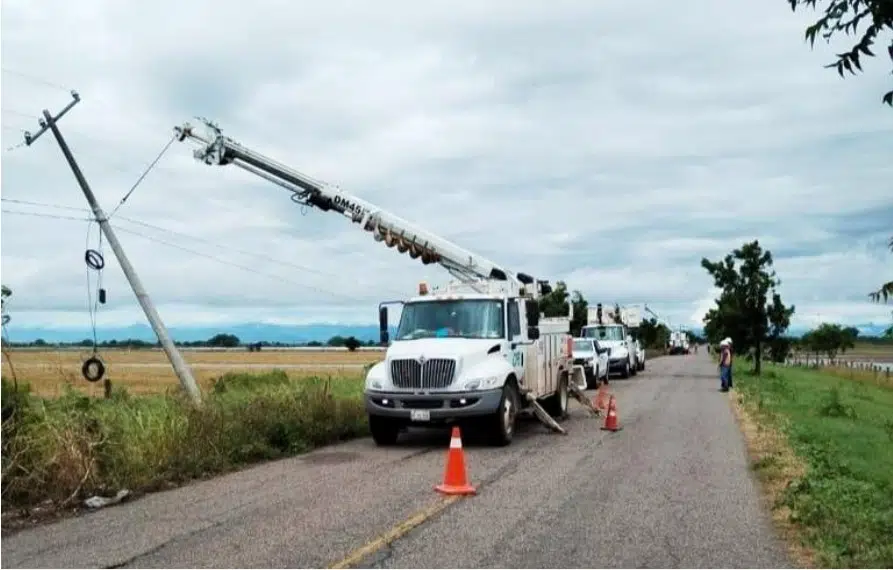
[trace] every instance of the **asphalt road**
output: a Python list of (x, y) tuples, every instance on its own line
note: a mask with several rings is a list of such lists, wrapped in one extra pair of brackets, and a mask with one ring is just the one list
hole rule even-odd
[(41, 527), (3, 537), (2, 567), (324, 567), (341, 562), (360, 567), (515, 567), (519, 568), (630, 567), (674, 568), (787, 567), (790, 563), (775, 536), (748, 466), (744, 445), (725, 394), (719, 393), (716, 369), (704, 354), (656, 359), (635, 378), (610, 382), (618, 402), (621, 432), (600, 431), (601, 424), (573, 400), (566, 436), (551, 433), (535, 420), (523, 425), (511, 447), (496, 449), (465, 442), (466, 461), (479, 495), (447, 504), (432, 490), (442, 477), (449, 433), (423, 433), (394, 449), (378, 449), (367, 439), (327, 448), (302, 457), (278, 461)]

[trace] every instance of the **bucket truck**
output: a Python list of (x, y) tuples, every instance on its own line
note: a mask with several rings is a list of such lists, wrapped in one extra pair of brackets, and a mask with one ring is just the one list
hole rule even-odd
[(613, 311), (609, 312), (604, 310), (602, 304), (598, 303), (594, 309), (590, 307), (587, 316), (587, 325), (582, 328), (581, 335), (586, 338), (595, 338), (601, 346), (608, 349), (608, 374), (619, 372), (622, 378), (628, 378), (637, 374), (638, 370), (636, 351), (636, 344), (627, 327), (622, 321), (622, 312), (616, 316)]
[(593, 410), (580, 388), (586, 388), (583, 368), (573, 364), (570, 328), (572, 304), (567, 317), (544, 318), (539, 309), (539, 299), (552, 290), (548, 281), (511, 271), (338, 188), (312, 178), (223, 136), (218, 126), (203, 120), (205, 131), (200, 134), (189, 122), (175, 129), (176, 138), (199, 143), (193, 157), (209, 165), (233, 164), (288, 190), (294, 203), (341, 215), (381, 243), (425, 264), (437, 263), (446, 269), (455, 279), (439, 288), (421, 282), (415, 295), (397, 303), (403, 307), (394, 339), (389, 338), (388, 303), (379, 304), (380, 342), (387, 347), (384, 360), (370, 367), (365, 380), (364, 398), (371, 434), (377, 445), (393, 445), (408, 427), (462, 423), (485, 431), (494, 445), (511, 444), (518, 414), (531, 412), (555, 431), (566, 433), (556, 420), (566, 416), (570, 394)]
[(627, 327), (631, 341), (631, 345), (634, 349), (635, 353), (635, 364), (636, 370), (640, 372), (645, 370), (646, 364), (646, 353), (644, 344), (639, 334), (642, 318), (637, 305), (630, 305), (621, 308), (621, 320)]

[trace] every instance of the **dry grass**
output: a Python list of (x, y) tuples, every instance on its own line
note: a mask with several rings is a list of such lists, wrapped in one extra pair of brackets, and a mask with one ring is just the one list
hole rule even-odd
[(893, 374), (888, 370), (883, 371), (873, 370), (865, 370), (841, 367), (822, 367), (821, 372), (845, 379), (889, 388), (893, 388)]
[[(363, 366), (382, 360), (384, 353), (371, 351), (345, 352), (317, 351), (272, 351), (246, 352), (183, 351), (183, 356), (192, 367), (196, 379), (203, 388), (208, 388), (213, 380), (229, 372), (258, 373), (282, 368), (292, 378), (317, 376), (360, 377), (364, 375)], [(103, 382), (89, 383), (81, 375), (82, 362), (92, 354), (90, 350), (12, 350), (9, 354), (19, 380), (30, 384), (33, 393), (49, 397), (60, 396), (69, 385), (89, 395), (99, 396), (103, 395)], [(100, 356), (106, 366), (106, 375), (114, 385), (124, 387), (132, 394), (162, 393), (169, 388), (178, 386), (178, 381), (170, 367), (165, 354), (159, 349), (105, 349), (100, 351)], [(9, 364), (4, 354), (3, 363), (3, 378), (11, 378)]]
[[(856, 342), (854, 347), (843, 353), (837, 355), (837, 359), (848, 361), (865, 361), (888, 362), (893, 361), (893, 342), (876, 343)], [(807, 353), (800, 351), (794, 351), (793, 357), (798, 358), (808, 358), (812, 359), (816, 356), (812, 353)]]
[(760, 421), (755, 406), (747, 404), (739, 393), (733, 391), (729, 393), (732, 407), (745, 438), (751, 463), (760, 481), (765, 500), (772, 514), (773, 523), (786, 543), (791, 561), (800, 568), (816, 568), (816, 553), (802, 543), (797, 525), (791, 520), (791, 510), (783, 502), (783, 496), (787, 488), (805, 475), (807, 467), (804, 461), (797, 457), (781, 432)]

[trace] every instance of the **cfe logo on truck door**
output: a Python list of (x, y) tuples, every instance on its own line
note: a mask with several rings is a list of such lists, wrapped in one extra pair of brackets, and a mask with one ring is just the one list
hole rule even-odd
[(524, 351), (519, 348), (512, 353), (511, 362), (512, 367), (518, 368), (524, 366)]

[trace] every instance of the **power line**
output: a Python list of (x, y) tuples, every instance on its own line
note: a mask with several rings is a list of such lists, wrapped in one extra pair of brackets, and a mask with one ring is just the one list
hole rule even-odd
[(23, 205), (38, 206), (66, 210), (70, 210), (84, 212), (88, 212), (88, 209), (81, 207), (59, 205), (40, 202), (31, 201), (7, 198), (0, 198), (0, 201), (13, 203)]
[[(240, 264), (215, 256), (186, 247), (116, 225), (116, 230), (140, 237), (144, 239), (170, 247), (226, 265), (238, 268), (249, 272), (278, 280), (288, 284), (300, 287), (336, 297), (341, 297), (358, 301), (362, 299), (342, 293), (338, 293), (295, 281), (277, 274), (261, 271), (256, 268)], [(82, 218), (37, 212), (26, 212), (6, 209), (2, 209), (2, 213), (31, 216), (52, 219), (85, 222), (96, 221), (86, 217)]]
[[(184, 238), (229, 252), (234, 252), (245, 256), (264, 260), (279, 265), (289, 267), (326, 278), (339, 279), (344, 276), (327, 272), (314, 268), (292, 262), (282, 260), (266, 255), (237, 248), (195, 236), (131, 218), (122, 215), (115, 219), (176, 236)], [(51, 204), (39, 202), (4, 198), (0, 198), (4, 202), (9, 202), (24, 205), (37, 206), (76, 211), (87, 212), (84, 208)], [(388, 288), (388, 292), (400, 295), (404, 294)]]
[(45, 218), (63, 220), (69, 220), (83, 222), (88, 222), (92, 221), (89, 217), (77, 218), (77, 217), (35, 212), (26, 212), (6, 209), (2, 209), (2, 212), (7, 214), (31, 216)]
[(32, 82), (38, 84), (63, 90), (70, 93), (71, 89), (54, 82), (29, 74), (10, 69), (11, 68), (1, 67), (0, 71)]
[(283, 277), (277, 274), (260, 271), (255, 268), (237, 263), (215, 256), (150, 236), (140, 232), (121, 227), (116, 225), (117, 230), (136, 236), (201, 257), (250, 272), (259, 275), (263, 275), (281, 281), (285, 283), (312, 290), (316, 292), (336, 297), (340, 297), (356, 301), (364, 301), (362, 299), (348, 295), (344, 293), (338, 293), (313, 286), (297, 282)]

